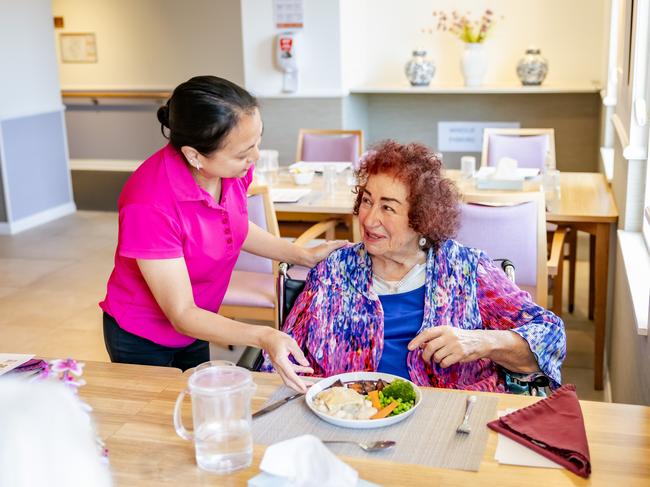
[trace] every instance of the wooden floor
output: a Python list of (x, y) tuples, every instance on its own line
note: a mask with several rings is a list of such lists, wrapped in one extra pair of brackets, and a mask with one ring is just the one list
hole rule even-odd
[[(117, 213), (80, 211), (75, 214), (13, 236), (0, 236), (0, 352), (27, 353), (50, 357), (71, 357), (81, 360), (109, 361), (103, 342), (99, 301), (104, 297), (106, 282), (112, 268), (117, 234)], [(568, 352), (563, 371), (563, 381), (576, 384), (580, 399), (605, 400), (604, 392), (593, 390), (593, 327), (586, 314), (588, 271), (586, 239), (581, 239), (578, 248), (578, 277), (576, 285), (576, 309), (573, 315), (565, 313), (564, 317), (567, 328)], [(213, 346), (213, 358), (236, 358), (236, 353)]]

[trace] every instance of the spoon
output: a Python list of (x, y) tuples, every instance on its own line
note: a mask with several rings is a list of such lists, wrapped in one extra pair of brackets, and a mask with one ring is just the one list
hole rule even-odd
[(323, 440), (323, 444), (343, 444), (347, 443), (356, 445), (362, 449), (367, 452), (375, 452), (385, 450), (393, 447), (397, 443), (394, 441), (379, 441), (368, 443), (363, 443), (354, 441), (346, 440)]

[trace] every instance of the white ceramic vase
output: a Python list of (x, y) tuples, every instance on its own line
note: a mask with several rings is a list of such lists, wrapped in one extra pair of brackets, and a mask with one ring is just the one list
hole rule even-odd
[(474, 87), (482, 85), (485, 75), (487, 71), (488, 63), (487, 57), (485, 51), (485, 47), (483, 43), (465, 43), (463, 54), (462, 53), (461, 65), (466, 87)]

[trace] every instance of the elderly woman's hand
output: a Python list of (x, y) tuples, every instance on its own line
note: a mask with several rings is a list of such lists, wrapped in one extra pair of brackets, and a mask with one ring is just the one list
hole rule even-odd
[(463, 363), (477, 360), (488, 356), (488, 337), (483, 330), (467, 330), (445, 325), (430, 328), (417, 335), (408, 345), (408, 350), (422, 349), (422, 359), (427, 362), (433, 358), (441, 367), (445, 368), (457, 363)]
[[(302, 351), (294, 339), (285, 333), (269, 327), (265, 332), (261, 342), (261, 347), (267, 352), (275, 370), (279, 374), (286, 385), (299, 392), (305, 393), (308, 390), (305, 384), (296, 373), (304, 373), (311, 374), (314, 372)], [(299, 365), (294, 364), (290, 359), (291, 355)]]

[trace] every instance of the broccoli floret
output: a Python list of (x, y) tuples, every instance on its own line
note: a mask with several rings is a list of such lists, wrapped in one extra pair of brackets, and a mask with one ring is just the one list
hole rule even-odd
[(382, 392), (385, 397), (390, 397), (394, 399), (400, 399), (404, 402), (408, 402), (415, 401), (416, 397), (415, 391), (411, 383), (405, 381), (400, 379), (396, 379), (383, 389)]

